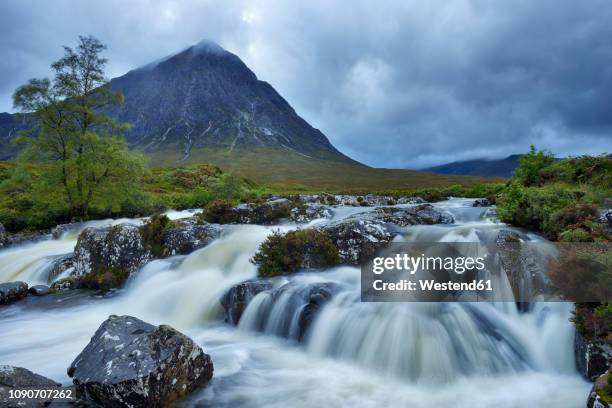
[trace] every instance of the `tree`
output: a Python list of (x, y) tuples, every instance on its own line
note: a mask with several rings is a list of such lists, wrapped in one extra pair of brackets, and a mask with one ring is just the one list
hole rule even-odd
[(80, 36), (77, 48), (64, 47), (64, 56), (50, 65), (55, 74), (53, 79), (32, 79), (15, 91), (13, 98), (15, 108), (35, 119), (36, 125), (18, 136), (18, 140), (28, 145), (22, 154), (21, 159), (47, 164), (50, 169), (50, 183), (63, 190), (67, 206), (73, 217), (86, 218), (93, 202), (120, 200), (120, 196), (133, 190), (143, 173), (144, 163), (142, 156), (130, 152), (122, 134), (129, 128), (129, 124), (119, 123), (104, 112), (108, 107), (123, 104), (123, 94), (111, 90), (104, 75), (104, 68), (108, 60), (100, 55), (107, 48), (99, 40), (91, 36)]
[(520, 157), (518, 166), (514, 173), (513, 178), (524, 186), (528, 187), (539, 184), (540, 180), (540, 171), (555, 162), (554, 155), (546, 150), (537, 151), (534, 145), (531, 145), (530, 152)]

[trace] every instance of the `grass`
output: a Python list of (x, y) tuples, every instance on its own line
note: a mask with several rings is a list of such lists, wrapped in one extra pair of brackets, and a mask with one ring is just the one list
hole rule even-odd
[[(384, 191), (412, 191), (429, 187), (470, 186), (486, 183), (504, 182), (504, 179), (480, 177), (445, 175), (411, 170), (372, 168), (340, 156), (329, 154), (322, 154), (315, 158), (307, 157), (295, 152), (279, 149), (226, 150), (198, 149), (192, 151), (190, 159), (183, 164), (196, 163), (209, 163), (231, 173), (264, 185), (271, 193), (316, 193), (321, 192), (363, 194)], [(151, 165), (160, 167), (181, 165), (179, 152), (155, 152), (147, 154), (151, 157)]]

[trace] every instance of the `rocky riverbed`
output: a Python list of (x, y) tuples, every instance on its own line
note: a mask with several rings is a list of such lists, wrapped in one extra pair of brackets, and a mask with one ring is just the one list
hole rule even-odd
[[(8, 364), (0, 387), (17, 387), (25, 375), (73, 387), (81, 400), (108, 406), (165, 406), (171, 402), (186, 406), (250, 407), (287, 406), (495, 406), (504, 407), (531, 406), (584, 407), (589, 397), (589, 383), (604, 374), (610, 363), (608, 349), (575, 336), (570, 319), (571, 304), (539, 302), (522, 309), (512, 304), (372, 304), (359, 302), (359, 264), (392, 241), (477, 241), (490, 243), (501, 252), (515, 250), (506, 245), (542, 239), (491, 220), (487, 200), (456, 199), (434, 204), (412, 197), (303, 196), (298, 202), (282, 198), (236, 207), (229, 224), (204, 223), (197, 212), (169, 214), (172, 222), (161, 233), (154, 246), (142, 232), (147, 220), (113, 220), (60, 226), (45, 236), (6, 245), (0, 256), (0, 320), (0, 363)], [(340, 251), (337, 265), (266, 279), (259, 278), (251, 258), (271, 232), (284, 233), (300, 228), (323, 231)], [(505, 274), (510, 281), (540, 293), (549, 283), (533, 269), (538, 260), (517, 265), (506, 261)]]

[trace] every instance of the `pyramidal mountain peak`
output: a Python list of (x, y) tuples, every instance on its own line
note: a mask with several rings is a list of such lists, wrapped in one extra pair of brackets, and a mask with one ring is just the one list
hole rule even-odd
[(337, 156), (340, 160), (350, 160), (335, 149), (324, 135), (301, 118), (287, 102), (267, 82), (261, 81), (238, 57), (211, 41), (204, 40), (196, 44), (156, 62), (134, 70), (110, 81), (111, 89), (124, 93), (125, 105), (108, 110), (110, 114), (121, 121), (133, 124), (133, 128), (125, 135), (130, 146), (155, 156), (164, 156), (166, 165), (169, 157), (178, 162), (196, 161), (199, 155), (193, 153), (203, 150), (230, 153), (247, 149), (279, 149), (309, 157)]

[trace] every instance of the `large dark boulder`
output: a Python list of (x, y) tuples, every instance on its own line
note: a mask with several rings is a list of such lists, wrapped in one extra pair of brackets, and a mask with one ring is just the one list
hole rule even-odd
[(174, 226), (165, 230), (162, 238), (163, 244), (169, 255), (185, 255), (204, 247), (220, 236), (222, 229), (219, 225), (211, 224), (199, 224), (196, 217), (174, 220)]
[(328, 234), (337, 247), (341, 263), (358, 265), (370, 259), (378, 250), (383, 248), (397, 235), (397, 231), (391, 224), (375, 219), (364, 219), (353, 217), (347, 219), (336, 221), (322, 227), (322, 230)]
[(576, 367), (579, 372), (586, 380), (593, 381), (607, 371), (609, 367), (612, 367), (612, 347), (602, 339), (589, 339), (578, 333), (576, 333), (574, 346), (575, 350)]
[(268, 280), (254, 279), (232, 286), (222, 297), (220, 301), (225, 311), (225, 321), (234, 325), (237, 325), (244, 311), (247, 307), (250, 301), (258, 294), (267, 290), (271, 290), (273, 286), (272, 282)]
[(27, 408), (42, 407), (47, 405), (52, 401), (19, 399), (18, 401), (9, 399), (9, 391), (12, 389), (35, 388), (40, 389), (49, 389), (61, 387), (61, 385), (50, 379), (38, 374), (36, 374), (24, 368), (5, 365), (0, 365), (0, 407), (13, 408)]
[(22, 299), (26, 297), (28, 293), (28, 287), (27, 283), (18, 281), (16, 282), (0, 283), (0, 305), (6, 305), (17, 301)]
[(50, 290), (49, 286), (43, 285), (34, 285), (28, 289), (28, 293), (34, 296), (43, 296), (47, 295), (51, 293)]
[(96, 331), (90, 342), (69, 367), (68, 374), (72, 378), (78, 394), (81, 398), (90, 399), (105, 407), (166, 407), (198, 388), (205, 385), (211, 380), (213, 373), (213, 365), (211, 359), (193, 340), (174, 329), (164, 325), (157, 327), (130, 316), (116, 316), (112, 315)]
[(127, 224), (122, 224), (105, 228), (87, 228), (81, 232), (78, 238), (74, 253), (74, 275), (79, 277), (101, 275), (99, 274), (111, 273), (117, 276), (125, 277), (136, 271), (153, 258), (142, 237), (138, 227)]
[(450, 224), (454, 222), (452, 215), (444, 211), (439, 210), (430, 204), (425, 203), (413, 206), (414, 207), (384, 207), (378, 208), (371, 212), (357, 215), (355, 217), (367, 218), (379, 220), (387, 223), (391, 223), (403, 227), (411, 225), (422, 225), (445, 224)]

